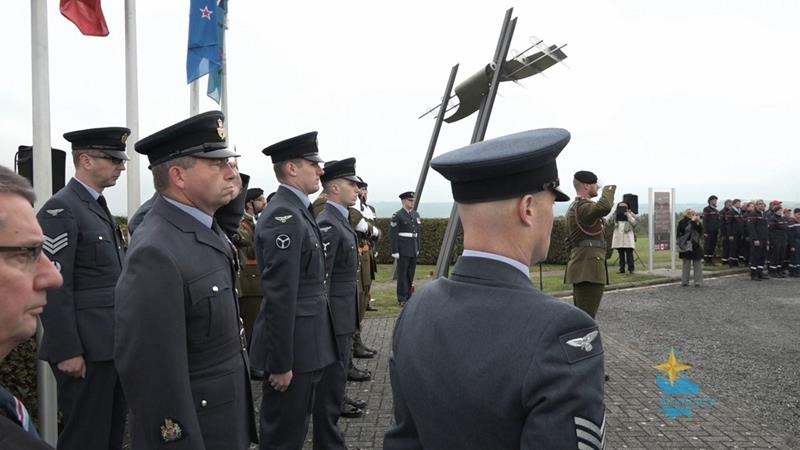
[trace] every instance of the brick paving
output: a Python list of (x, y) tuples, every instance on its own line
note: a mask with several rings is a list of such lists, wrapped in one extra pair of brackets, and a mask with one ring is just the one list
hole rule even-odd
[[(657, 373), (653, 366), (662, 363), (642, 354), (620, 336), (613, 333), (603, 332), (607, 372), (611, 379), (606, 385), (606, 392), (608, 448), (615, 449), (728, 449), (735, 448), (760, 449), (765, 448), (788, 449), (800, 449), (800, 442), (785, 430), (776, 430), (758, 420), (747, 408), (747, 401), (731, 402), (720, 400), (712, 406), (694, 408), (692, 417), (671, 418), (662, 413), (660, 404), (661, 394), (655, 381)], [(383, 434), (392, 422), (392, 399), (388, 368), (388, 355), (395, 318), (365, 319), (363, 337), (367, 345), (380, 351), (376, 358), (356, 360), (358, 367), (371, 369), (373, 380), (361, 383), (348, 382), (347, 392), (350, 397), (368, 400), (367, 414), (357, 419), (341, 419), (340, 424), (345, 432), (347, 445), (351, 448), (378, 449), (383, 448)], [(703, 394), (715, 398), (715, 393), (703, 385)], [(309, 431), (306, 449), (312, 449)]]

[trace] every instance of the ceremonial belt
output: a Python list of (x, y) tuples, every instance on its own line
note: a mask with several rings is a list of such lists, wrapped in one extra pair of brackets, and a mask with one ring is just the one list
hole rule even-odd
[(417, 233), (401, 232), (399, 232), (398, 235), (400, 237), (413, 238), (417, 237)]
[(598, 247), (605, 248), (605, 242), (601, 240), (590, 240), (586, 239), (588, 240), (582, 240), (577, 243), (577, 247)]

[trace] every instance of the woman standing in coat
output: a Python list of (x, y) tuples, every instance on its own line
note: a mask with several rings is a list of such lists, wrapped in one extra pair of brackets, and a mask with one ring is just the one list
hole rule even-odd
[(685, 209), (684, 216), (679, 222), (677, 226), (677, 244), (679, 252), (679, 257), (683, 260), (682, 271), (682, 286), (688, 286), (691, 265), (694, 267), (694, 283), (695, 287), (700, 287), (703, 282), (702, 264), (703, 252), (701, 241), (703, 230), (701, 218), (692, 208)]
[(634, 229), (636, 225), (636, 216), (628, 208), (627, 203), (621, 202), (617, 207), (613, 217), (614, 229), (612, 239), (612, 249), (617, 249), (619, 256), (619, 273), (624, 275), (626, 263), (627, 263), (628, 272), (632, 274), (634, 271), (634, 259), (635, 237)]

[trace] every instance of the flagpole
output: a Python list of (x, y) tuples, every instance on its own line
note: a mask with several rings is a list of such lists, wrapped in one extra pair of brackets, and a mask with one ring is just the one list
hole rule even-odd
[[(225, 38), (223, 39), (222, 62), (221, 60), (222, 68), (220, 75), (222, 79), (221, 82), (222, 87), (221, 98), (221, 109), (225, 116), (224, 126), (226, 133), (226, 137), (230, 143), (230, 121), (228, 107), (227, 60), (227, 32), (225, 32)], [(228, 15), (226, 11), (223, 27), (224, 31), (228, 29)]]
[(190, 83), (190, 117), (194, 116), (199, 114), (199, 79), (196, 79)]
[[(37, 199), (36, 206), (37, 211), (52, 195), (52, 173), (50, 128), (49, 69), (47, 9), (46, 0), (31, 0), (31, 40), (32, 82), (33, 173), (34, 185)], [(37, 364), (37, 389), (39, 412), (39, 425), (42, 437), (50, 444), (55, 446), (57, 439), (57, 408), (55, 380), (49, 365), (38, 359)], [(43, 332), (40, 320), (37, 327), (37, 342), (41, 343)]]
[(132, 217), (140, 205), (141, 201), (140, 176), (141, 168), (139, 155), (135, 152), (134, 145), (139, 135), (138, 84), (137, 39), (136, 20), (136, 0), (125, 0), (125, 27), (126, 93), (126, 118), (127, 126), (131, 131), (127, 141), (127, 152), (130, 158), (127, 164), (127, 217)]

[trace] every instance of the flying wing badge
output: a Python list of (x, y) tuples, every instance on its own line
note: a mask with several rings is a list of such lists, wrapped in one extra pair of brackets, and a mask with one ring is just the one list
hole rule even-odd
[(56, 216), (60, 213), (63, 212), (64, 209), (50, 209), (46, 210), (46, 212), (55, 217)]
[(323, 232), (328, 232), (332, 227), (333, 226), (328, 226), (326, 227), (320, 227), (320, 231)]
[(291, 215), (282, 216), (278, 216), (274, 217), (275, 219), (276, 220), (282, 223), (286, 223), (287, 221), (293, 217), (293, 215), (289, 214)]

